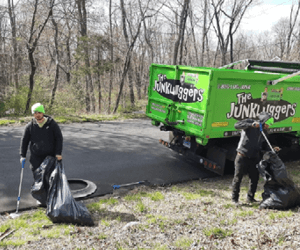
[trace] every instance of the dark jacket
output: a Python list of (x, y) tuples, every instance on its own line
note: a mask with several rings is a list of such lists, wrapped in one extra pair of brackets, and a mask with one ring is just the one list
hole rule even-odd
[[(254, 158), (259, 157), (262, 150), (270, 150), (268, 145), (266, 142), (264, 137), (261, 132), (259, 128), (256, 128), (251, 125), (255, 122), (261, 122), (263, 125), (265, 121), (267, 121), (271, 116), (267, 113), (263, 113), (259, 116), (259, 120), (247, 119), (240, 121), (235, 124), (235, 128), (238, 129), (242, 130), (239, 143), (237, 148), (237, 152), (239, 152), (249, 158)], [(267, 131), (263, 129), (264, 134), (268, 137)]]
[(62, 155), (62, 149), (63, 139), (61, 131), (57, 123), (50, 117), (45, 115), (48, 119), (45, 125), (41, 129), (39, 126), (35, 119), (34, 119), (26, 125), (24, 133), (21, 140), (20, 153), (21, 157), (26, 157), (26, 155), (29, 143), (30, 143), (30, 147), (31, 157), (46, 158), (44, 157), (49, 156)]

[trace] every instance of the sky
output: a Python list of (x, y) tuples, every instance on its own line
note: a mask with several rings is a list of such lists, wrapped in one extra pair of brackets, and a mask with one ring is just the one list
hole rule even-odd
[[(249, 8), (241, 24), (242, 31), (261, 32), (267, 30), (271, 30), (272, 27), (280, 18), (285, 17), (289, 18), (290, 11), (293, 1), (296, 8), (297, 2), (294, 0), (261, 0), (261, 4), (250, 9)], [(297, 19), (300, 20), (300, 15)]]

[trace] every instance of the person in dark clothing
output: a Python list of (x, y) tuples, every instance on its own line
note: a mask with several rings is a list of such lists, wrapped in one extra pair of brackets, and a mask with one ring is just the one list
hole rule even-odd
[[(249, 189), (247, 195), (247, 203), (256, 202), (254, 198), (259, 178), (259, 174), (258, 170), (256, 166), (260, 160), (262, 150), (270, 150), (268, 145), (265, 139), (260, 130), (260, 124), (262, 124), (264, 133), (267, 137), (267, 130), (274, 120), (270, 114), (265, 112), (261, 112), (259, 116), (259, 121), (251, 119), (247, 119), (240, 121), (235, 124), (235, 128), (242, 130), (239, 143), (237, 149), (237, 154), (235, 160), (235, 170), (234, 177), (232, 183), (232, 200), (237, 206), (239, 201), (240, 186), (244, 174), (248, 173), (250, 179), (249, 184)], [(278, 147), (274, 147), (275, 152), (280, 150)]]
[(38, 168), (47, 156), (52, 156), (57, 158), (57, 160), (62, 160), (62, 156), (63, 138), (61, 131), (57, 123), (49, 116), (45, 115), (44, 107), (39, 102), (33, 105), (31, 110), (34, 117), (31, 122), (26, 125), (25, 130), (21, 139), (20, 152), (21, 157), (20, 161), (22, 162), (26, 157), (27, 151), (30, 142), (30, 167), (33, 172)]

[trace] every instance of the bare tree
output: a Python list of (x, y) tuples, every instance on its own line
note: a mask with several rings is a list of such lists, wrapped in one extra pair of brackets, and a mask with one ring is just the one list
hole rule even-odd
[(278, 55), (282, 60), (284, 56), (287, 48), (287, 38), (289, 31), (288, 32), (289, 26), (289, 20), (286, 18), (281, 18), (272, 28), (273, 33), (275, 34), (274, 46), (276, 49), (277, 47)]
[(182, 62), (182, 54), (183, 48), (184, 36), (186, 25), (186, 21), (188, 16), (188, 12), (189, 8), (190, 0), (184, 0), (180, 17), (179, 30), (178, 36), (176, 41), (175, 43), (173, 57), (173, 65), (175, 65), (177, 64), (178, 50), (180, 50), (179, 55), (179, 61), (178, 63), (181, 64)]
[(32, 96), (32, 94), (34, 86), (34, 76), (36, 72), (36, 65), (34, 57), (34, 53), (36, 49), (41, 35), (49, 19), (52, 14), (52, 10), (55, 2), (55, 0), (50, 0), (47, 7), (48, 11), (47, 15), (43, 23), (41, 24), (37, 27), (36, 21), (36, 16), (38, 11), (38, 7), (40, 2), (39, 0), (35, 0), (34, 3), (30, 29), (29, 38), (26, 45), (27, 48), (30, 65), (29, 88), (26, 105), (25, 112), (26, 113), (28, 112)]
[[(123, 32), (127, 47), (128, 51), (129, 50), (131, 45), (129, 41), (129, 35), (128, 37), (127, 27), (126, 22), (127, 24), (127, 18), (126, 11), (124, 5), (124, 0), (120, 0), (120, 4), (122, 15), (122, 20)], [(130, 98), (131, 106), (133, 107), (135, 103), (135, 99), (133, 85), (133, 74), (132, 76), (133, 70), (132, 72), (132, 68), (130, 59), (128, 62), (128, 76), (129, 84)]]
[(86, 77), (85, 75), (86, 81), (86, 111), (89, 112), (90, 110), (90, 106), (92, 106), (92, 112), (95, 112), (95, 102), (94, 89), (92, 81), (92, 79), (90, 71), (89, 50), (87, 42), (87, 19), (86, 4), (86, 0), (76, 0), (77, 5), (78, 9), (79, 21), (80, 25), (81, 43), (83, 47), (84, 53), (84, 57), (86, 72)]
[(292, 5), (290, 13), (289, 24), (289, 28), (287, 36), (287, 43), (286, 54), (286, 58), (289, 59), (291, 49), (291, 45), (292, 41), (291, 42), (292, 34), (293, 34), (296, 23), (298, 17), (300, 6), (300, 0), (298, 1), (298, 5), (295, 13), (293, 17), (293, 15), (294, 5)]
[(17, 34), (16, 27), (15, 6), (13, 0), (8, 0), (8, 10), (11, 27), (12, 37), (13, 56), (13, 72), (15, 87), (16, 91), (17, 91), (19, 87), (18, 70), (18, 56), (17, 41), (16, 32)]
[(110, 115), (111, 109), (111, 100), (113, 84), (113, 70), (114, 52), (113, 37), (112, 20), (112, 0), (110, 0), (109, 3), (109, 24), (110, 42), (110, 64), (109, 81), (109, 86), (108, 103), (108, 112)]
[[(117, 99), (115, 107), (113, 113), (116, 113), (118, 108), (124, 85), (124, 83), (126, 75), (127, 74), (130, 67), (132, 55), (133, 50), (138, 37), (140, 34), (140, 32), (141, 26), (145, 18), (149, 18), (154, 15), (157, 13), (155, 13), (152, 15), (145, 15), (145, 14), (148, 10), (148, 8), (146, 8), (143, 12), (140, 19), (139, 19), (137, 28), (135, 33), (132, 37), (130, 44), (129, 44), (125, 59), (125, 64), (124, 62), (123, 70), (121, 78), (119, 93)], [(141, 5), (141, 0), (138, 1), (139, 5), (140, 7)], [(123, 32), (125, 31), (124, 28), (124, 22), (123, 25)], [(124, 17), (122, 13), (122, 18), (125, 18), (125, 15)], [(124, 1), (122, 0), (120, 0), (120, 3)], [(124, 4), (122, 8), (121, 6), (122, 10), (124, 8)], [(145, 5), (148, 6), (148, 4)]]
[[(211, 4), (213, 8), (213, 13), (215, 21), (214, 26), (215, 31), (218, 38), (219, 47), (221, 52), (222, 58), (222, 62), (223, 66), (227, 61), (226, 56), (228, 49), (229, 44), (230, 46), (230, 61), (232, 62), (234, 61), (233, 56), (233, 48), (234, 46), (233, 37), (240, 25), (242, 19), (248, 7), (252, 4), (253, 0), (235, 0), (231, 1), (223, 0), (211, 0)], [(228, 30), (227, 32), (222, 29), (222, 21), (225, 17), (226, 24), (228, 24)]]
[(57, 88), (58, 84), (59, 76), (59, 65), (60, 59), (59, 55), (58, 32), (58, 25), (54, 18), (53, 13), (53, 11), (52, 10), (51, 19), (54, 30), (54, 46), (55, 46), (54, 50), (55, 56), (55, 75), (54, 82), (52, 90), (51, 98), (49, 108), (51, 110), (53, 106), (55, 98)]

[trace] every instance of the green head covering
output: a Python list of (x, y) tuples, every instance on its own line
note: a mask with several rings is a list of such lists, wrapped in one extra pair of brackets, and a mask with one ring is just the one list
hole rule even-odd
[(266, 121), (265, 124), (270, 125), (268, 126), (272, 126), (274, 123), (274, 118), (272, 117)]
[(31, 109), (32, 110), (32, 114), (34, 114), (36, 112), (40, 112), (44, 114), (45, 112), (44, 107), (41, 103), (37, 103), (33, 105)]

